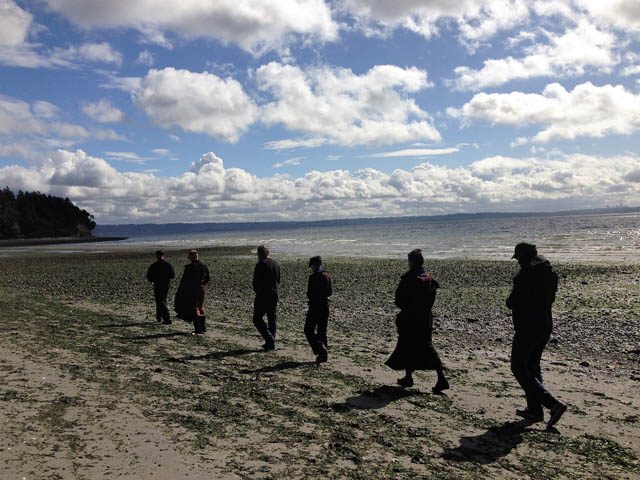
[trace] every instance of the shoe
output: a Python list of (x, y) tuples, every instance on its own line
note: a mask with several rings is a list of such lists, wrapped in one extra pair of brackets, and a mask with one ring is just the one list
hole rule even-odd
[(547, 423), (547, 426), (550, 427), (554, 426), (560, 419), (567, 409), (567, 405), (562, 403), (563, 402), (559, 402), (555, 406), (551, 408), (550, 413), (550, 417)]
[(534, 422), (542, 422), (544, 417), (542, 411), (538, 411), (540, 412), (530, 410), (528, 408), (520, 409), (516, 410), (516, 414), (524, 419)]
[(414, 384), (413, 379), (410, 377), (406, 377), (406, 376), (397, 380), (398, 385), (405, 388), (409, 388), (413, 386)]
[(276, 349), (274, 340), (269, 342), (264, 342), (266, 343), (262, 345), (263, 350), (266, 351), (272, 351)]
[(441, 392), (450, 388), (450, 386), (447, 380), (445, 379), (443, 380), (438, 380), (435, 386), (433, 387), (432, 388), (432, 392), (436, 394), (441, 393)]
[(325, 351), (320, 353), (316, 356), (316, 360), (315, 360), (317, 364), (324, 363), (328, 361), (328, 355), (326, 351), (325, 349)]

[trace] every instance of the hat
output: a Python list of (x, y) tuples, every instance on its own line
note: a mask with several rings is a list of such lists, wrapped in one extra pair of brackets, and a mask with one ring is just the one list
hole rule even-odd
[(511, 258), (518, 258), (522, 256), (529, 257), (535, 257), (537, 254), (537, 249), (535, 245), (524, 242), (516, 244), (515, 248), (514, 253)]
[(321, 265), (322, 263), (322, 261), (321, 256), (313, 256), (315, 257), (311, 257), (309, 261), (309, 267), (311, 267), (313, 265)]

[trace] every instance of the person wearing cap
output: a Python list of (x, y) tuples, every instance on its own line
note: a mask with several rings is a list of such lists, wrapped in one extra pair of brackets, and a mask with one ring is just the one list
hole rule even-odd
[(527, 243), (518, 243), (515, 248), (512, 258), (517, 259), (521, 269), (513, 278), (513, 288), (506, 302), (507, 307), (511, 310), (515, 333), (513, 339), (511, 357), (511, 370), (525, 394), (527, 405), (525, 409), (516, 411), (517, 415), (533, 422), (539, 422), (544, 420), (543, 406), (550, 410), (550, 417), (546, 425), (550, 427), (557, 423), (568, 407), (556, 398), (543, 384), (540, 365), (542, 354), (552, 333), (552, 305), (555, 300), (558, 283), (558, 276), (553, 270), (549, 261), (539, 254), (535, 245)]
[[(254, 269), (252, 284), (255, 294), (253, 318), (254, 325), (265, 341), (263, 348), (266, 351), (274, 350), (277, 326), (276, 308), (278, 301), (278, 288), (280, 281), (280, 268), (277, 262), (269, 257), (269, 249), (263, 245), (259, 245), (257, 249), (258, 261)], [(264, 319), (265, 314), (269, 324), (265, 324)]]
[(171, 324), (169, 311), (167, 305), (167, 298), (171, 280), (176, 276), (172, 266), (164, 257), (164, 252), (158, 249), (155, 253), (156, 258), (156, 262), (150, 265), (146, 273), (146, 277), (148, 281), (153, 283), (154, 294), (156, 309), (156, 320), (165, 324)]
[(194, 322), (194, 334), (203, 334), (206, 330), (206, 321), (204, 309), (205, 289), (210, 280), (210, 276), (208, 268), (204, 263), (199, 260), (199, 253), (195, 250), (190, 250), (188, 253), (189, 264), (185, 265), (183, 274), (175, 298), (175, 309), (177, 317), (189, 322)]
[(431, 390), (435, 393), (439, 393), (449, 388), (449, 384), (444, 374), (444, 368), (432, 341), (433, 322), (432, 307), (435, 301), (438, 282), (424, 270), (424, 258), (420, 249), (415, 249), (408, 254), (408, 262), (409, 270), (402, 276), (395, 293), (395, 305), (401, 309), (396, 318), (396, 324), (398, 335), (397, 345), (385, 365), (395, 370), (405, 370), (405, 377), (398, 379), (397, 383), (403, 387), (412, 387), (414, 383), (412, 373), (417, 370), (437, 370), (437, 382)]
[(309, 267), (313, 270), (309, 277), (307, 289), (308, 307), (304, 329), (306, 337), (316, 357), (316, 362), (321, 363), (326, 362), (328, 358), (327, 344), (327, 328), (329, 316), (329, 298), (332, 294), (332, 283), (330, 275), (325, 271), (322, 265), (322, 260), (320, 256), (313, 256), (309, 262)]

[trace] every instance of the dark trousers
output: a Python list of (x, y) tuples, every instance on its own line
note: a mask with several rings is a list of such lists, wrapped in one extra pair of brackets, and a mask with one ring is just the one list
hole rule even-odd
[[(254, 304), (253, 323), (256, 328), (264, 339), (265, 341), (270, 342), (276, 340), (277, 320), (276, 310), (278, 299), (271, 299), (266, 301), (260, 300), (256, 300)], [(267, 315), (268, 324), (265, 324), (263, 317)]]
[(309, 343), (315, 355), (318, 355), (322, 350), (322, 346), (327, 347), (327, 329), (329, 314), (329, 310), (328, 306), (309, 306), (304, 327), (304, 332)]
[(156, 307), (156, 320), (170, 321), (170, 316), (169, 311), (167, 305), (167, 298), (169, 289), (169, 285), (154, 285), (154, 295)]
[(511, 358), (511, 369), (513, 374), (525, 393), (528, 409), (536, 413), (542, 412), (542, 407), (551, 408), (559, 402), (543, 384), (540, 364), (542, 355), (551, 334), (550, 330), (537, 332), (516, 331), (513, 340)]

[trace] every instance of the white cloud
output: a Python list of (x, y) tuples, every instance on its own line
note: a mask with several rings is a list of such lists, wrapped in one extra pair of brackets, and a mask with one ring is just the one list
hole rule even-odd
[(290, 148), (314, 142), (321, 145), (324, 141), (345, 146), (366, 145), (379, 145), (420, 140), (440, 140), (440, 134), (433, 125), (430, 115), (421, 109), (409, 95), (420, 91), (430, 86), (426, 72), (415, 67), (405, 68), (389, 65), (378, 65), (361, 75), (356, 75), (350, 69), (323, 66), (304, 71), (300, 67), (272, 62), (257, 69), (256, 78), (259, 87), (273, 96), (273, 100), (262, 107), (261, 121), (267, 125), (281, 124), (289, 130), (301, 132), (308, 137), (301, 140), (270, 142), (266, 148)]
[(128, 27), (136, 28), (148, 39), (154, 43), (169, 45), (163, 32), (170, 32), (189, 38), (199, 37), (214, 38), (226, 43), (234, 43), (246, 50), (256, 53), (280, 47), (293, 36), (312, 37), (320, 41), (331, 41), (337, 38), (338, 27), (331, 17), (330, 9), (323, 0), (221, 0), (213, 1), (191, 0), (172, 1), (160, 0), (144, 0), (132, 1), (118, 0), (106, 2), (102, 0), (45, 0), (51, 9), (62, 14), (73, 22), (87, 29)]
[(303, 157), (295, 157), (273, 164), (273, 168), (277, 169), (282, 168), (286, 166), (298, 166), (301, 164), (301, 160), (305, 158)]
[(89, 102), (82, 107), (83, 112), (90, 118), (100, 123), (114, 123), (121, 122), (124, 118), (124, 113), (120, 110), (112, 105), (107, 99), (102, 99), (97, 102)]
[(106, 157), (110, 160), (116, 160), (131, 163), (142, 164), (146, 162), (152, 158), (148, 157), (142, 157), (135, 152), (121, 151), (106, 151), (105, 153)]
[(625, 67), (621, 73), (623, 76), (627, 76), (640, 75), (640, 65), (631, 65), (626, 67)]
[(70, 65), (75, 62), (84, 61), (121, 65), (122, 61), (122, 57), (121, 53), (113, 49), (110, 44), (104, 42), (99, 43), (85, 43), (77, 46), (73, 46), (62, 49), (58, 48), (54, 49), (50, 56), (50, 62), (54, 65), (64, 65), (67, 61)]
[(525, 22), (530, 16), (529, 3), (524, 0), (461, 0), (457, 1), (439, 0), (432, 1), (420, 0), (406, 0), (391, 2), (387, 0), (341, 0), (340, 4), (342, 9), (355, 17), (359, 26), (369, 33), (374, 32), (378, 29), (386, 30), (400, 28), (406, 29), (428, 38), (439, 33), (440, 28), (452, 22), (458, 26), (461, 41), (472, 49), (491, 38), (498, 32), (510, 29)]
[(32, 103), (10, 97), (0, 95), (0, 142), (5, 146), (0, 151), (0, 155), (9, 156), (22, 156), (26, 158), (31, 158), (42, 152), (61, 147), (67, 148), (88, 139), (107, 140), (124, 140), (121, 136), (109, 129), (88, 129), (81, 125), (64, 122), (59, 119), (59, 108), (55, 105), (45, 101), (36, 101)]
[(133, 95), (134, 100), (140, 107), (155, 123), (164, 128), (178, 127), (185, 131), (206, 134), (213, 138), (235, 143), (254, 121), (257, 114), (257, 107), (245, 92), (241, 84), (232, 78), (224, 79), (209, 73), (196, 73), (185, 70), (177, 70), (173, 68), (166, 68), (161, 70), (150, 70), (142, 80), (140, 87)]
[(151, 173), (118, 172), (106, 161), (79, 150), (74, 152), (61, 150), (51, 155), (40, 164), (32, 167), (9, 166), (0, 168), (0, 184), (17, 189), (39, 190), (69, 197), (76, 203), (94, 213), (100, 222), (174, 221), (178, 220), (203, 221), (288, 219), (318, 219), (325, 218), (443, 213), (463, 210), (474, 211), (532, 209), (544, 204), (559, 209), (579, 203), (586, 208), (605, 204), (640, 203), (640, 157), (632, 155), (609, 157), (558, 154), (547, 159), (500, 157), (482, 158), (466, 167), (453, 168), (424, 163), (409, 170), (398, 169), (390, 173), (368, 168), (352, 172), (345, 170), (313, 171), (296, 178), (280, 175), (259, 178), (239, 168), (226, 168), (222, 159), (213, 153), (205, 154), (184, 173), (174, 177), (159, 177)]
[(0, 48), (5, 47), (14, 47), (22, 45), (26, 42), (30, 26), (32, 22), (32, 15), (20, 7), (13, 0), (0, 0)]
[(327, 140), (323, 138), (319, 138), (315, 138), (299, 139), (286, 139), (271, 141), (265, 143), (264, 147), (269, 150), (283, 150), (301, 148), (315, 148), (327, 143)]
[(549, 33), (549, 44), (536, 44), (526, 50), (527, 54), (520, 58), (508, 57), (500, 59), (488, 59), (483, 61), (483, 67), (477, 70), (464, 66), (455, 68), (456, 79), (451, 84), (460, 90), (479, 90), (483, 88), (500, 85), (513, 80), (545, 76), (576, 76), (584, 74), (587, 69), (607, 72), (620, 61), (615, 51), (617, 37), (611, 33), (599, 29), (589, 22), (582, 21), (576, 27), (558, 36)]
[(474, 120), (486, 120), (496, 124), (517, 125), (541, 125), (545, 127), (531, 139), (536, 142), (547, 142), (553, 139), (573, 139), (579, 137), (599, 137), (615, 134), (631, 134), (640, 130), (640, 96), (628, 91), (621, 85), (615, 86), (611, 85), (597, 86), (587, 82), (576, 86), (571, 92), (556, 83), (548, 85), (541, 94), (531, 94), (519, 92), (504, 94), (477, 94), (460, 109), (448, 109), (449, 114), (466, 122)]
[(422, 148), (405, 149), (385, 152), (375, 154), (367, 155), (368, 157), (379, 158), (409, 157), (421, 157), (432, 156), (447, 155), (461, 151), (458, 147), (449, 147), (447, 148), (436, 149)]
[(136, 59), (136, 63), (144, 65), (148, 67), (152, 65), (154, 65), (153, 64), (155, 60), (153, 55), (150, 51), (146, 50), (142, 50)]
[(587, 10), (594, 19), (602, 24), (614, 26), (614, 27), (632, 32), (637, 32), (640, 27), (640, 5), (637, 0), (609, 0), (605, 1), (599, 0), (576, 0), (577, 4)]

